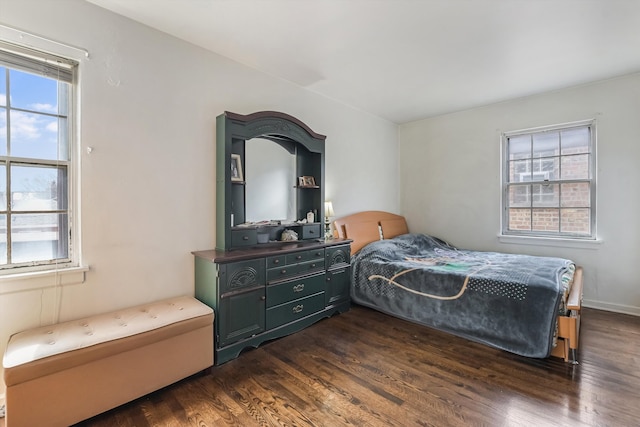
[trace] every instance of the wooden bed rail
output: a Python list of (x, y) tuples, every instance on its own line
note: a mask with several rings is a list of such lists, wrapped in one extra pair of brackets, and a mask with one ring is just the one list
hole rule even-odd
[(580, 313), (582, 301), (583, 281), (583, 271), (582, 267), (577, 267), (575, 272), (571, 289), (566, 305), (569, 312), (567, 316), (558, 316), (558, 334), (557, 345), (552, 351), (551, 355), (562, 358), (567, 362), (571, 362), (577, 365), (577, 350), (579, 346), (580, 318)]
[(583, 271), (582, 267), (577, 267), (574, 276), (573, 280), (573, 284), (569, 295), (567, 301), (567, 308), (570, 310), (580, 310), (582, 302), (583, 282)]

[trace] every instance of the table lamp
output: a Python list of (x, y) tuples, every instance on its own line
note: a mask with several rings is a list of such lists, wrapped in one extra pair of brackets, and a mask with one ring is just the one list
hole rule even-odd
[(335, 215), (331, 201), (325, 201), (324, 204), (325, 227), (325, 239), (331, 239), (333, 238), (333, 234), (331, 232), (330, 217), (336, 216)]

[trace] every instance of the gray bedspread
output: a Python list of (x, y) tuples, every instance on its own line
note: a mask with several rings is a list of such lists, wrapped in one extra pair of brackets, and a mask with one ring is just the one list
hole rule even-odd
[(462, 250), (455, 248), (436, 238), (419, 234), (406, 234), (392, 239), (373, 242), (352, 257), (352, 285), (351, 292), (354, 302), (412, 321), (527, 357), (545, 358), (552, 351), (558, 311), (562, 296), (575, 267), (569, 259)]

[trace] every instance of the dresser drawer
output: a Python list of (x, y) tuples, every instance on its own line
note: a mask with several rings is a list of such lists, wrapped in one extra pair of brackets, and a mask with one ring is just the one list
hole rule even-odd
[(301, 251), (296, 253), (288, 254), (286, 256), (286, 264), (295, 264), (308, 260), (310, 256), (310, 252), (308, 251)]
[(322, 259), (324, 258), (324, 249), (316, 249), (314, 250), (310, 250), (297, 252), (286, 255), (286, 264), (293, 264), (308, 261)]
[(310, 239), (315, 239), (321, 237), (321, 224), (319, 223), (312, 223), (314, 224), (310, 224), (302, 225), (302, 238), (303, 240)]
[(325, 251), (322, 247), (322, 249), (316, 249), (308, 251), (309, 255), (309, 260), (324, 260), (325, 255)]
[(267, 270), (267, 282), (272, 282), (276, 281), (285, 280), (286, 278), (294, 276), (299, 273), (300, 268), (299, 264), (294, 264), (290, 265), (283, 265), (282, 267), (274, 268)]
[(314, 294), (325, 290), (325, 274), (318, 274), (316, 275), (273, 285), (267, 286), (267, 307), (271, 307)]
[(277, 267), (282, 267), (286, 265), (286, 255), (280, 255), (276, 256), (268, 257), (266, 258), (267, 262), (267, 269), (269, 269)]
[(254, 229), (248, 229), (244, 230), (235, 230), (231, 231), (231, 238), (233, 247), (238, 247), (256, 245), (257, 243), (257, 231)]
[(321, 270), (324, 270), (324, 259), (320, 259), (318, 260), (314, 260), (305, 262), (298, 264), (298, 274), (305, 274), (310, 273)]
[(324, 309), (325, 299), (324, 292), (319, 292), (319, 293), (283, 304), (267, 309), (266, 320), (266, 325), (267, 329), (271, 329), (299, 319)]

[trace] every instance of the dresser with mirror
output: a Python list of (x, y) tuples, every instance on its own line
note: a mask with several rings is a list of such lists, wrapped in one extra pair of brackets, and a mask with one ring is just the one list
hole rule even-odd
[(214, 364), (218, 365), (235, 358), (245, 349), (259, 346), (262, 342), (296, 332), (322, 319), (350, 309), (350, 240), (325, 237), (323, 232), (324, 210), (325, 136), (315, 132), (297, 118), (281, 112), (265, 111), (247, 115), (225, 112), (216, 118), (216, 249), (195, 251), (195, 296), (215, 310)]

